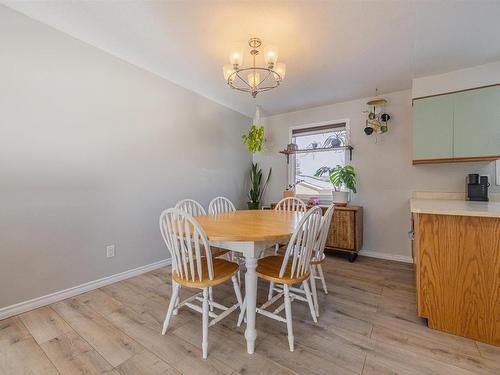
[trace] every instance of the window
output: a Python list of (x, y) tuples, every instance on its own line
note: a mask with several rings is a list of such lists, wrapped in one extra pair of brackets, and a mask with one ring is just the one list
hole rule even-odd
[(291, 142), (296, 144), (301, 152), (291, 155), (289, 165), (289, 185), (295, 185), (296, 195), (305, 197), (314, 196), (323, 199), (331, 199), (332, 185), (329, 180), (328, 172), (320, 172), (323, 167), (333, 168), (337, 165), (346, 165), (346, 160), (347, 150), (341, 146), (349, 145), (347, 125), (347, 121), (343, 121), (337, 123), (321, 124), (313, 126), (291, 128)]

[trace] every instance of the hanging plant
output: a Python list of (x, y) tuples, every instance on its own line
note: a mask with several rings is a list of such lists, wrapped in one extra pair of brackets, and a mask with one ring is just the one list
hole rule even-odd
[(252, 125), (248, 133), (249, 134), (243, 134), (242, 137), (243, 142), (249, 151), (253, 154), (257, 152), (262, 152), (264, 149), (264, 145), (266, 141), (264, 134), (264, 126), (257, 127), (256, 125)]

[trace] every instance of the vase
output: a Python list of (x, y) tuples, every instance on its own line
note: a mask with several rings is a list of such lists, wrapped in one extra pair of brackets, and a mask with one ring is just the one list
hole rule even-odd
[(341, 207), (346, 206), (349, 200), (349, 192), (347, 191), (333, 191), (332, 194), (332, 202), (337, 206)]
[(343, 142), (339, 139), (333, 139), (331, 142), (331, 146), (334, 147), (340, 147), (342, 143)]

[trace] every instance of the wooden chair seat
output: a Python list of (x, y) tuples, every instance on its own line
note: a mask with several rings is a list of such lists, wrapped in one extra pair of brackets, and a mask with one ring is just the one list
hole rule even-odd
[(276, 283), (285, 284), (289, 285), (301, 282), (305, 280), (309, 277), (310, 271), (306, 271), (302, 276), (295, 278), (288, 277), (291, 273), (292, 262), (290, 261), (288, 262), (284, 277), (279, 277), (280, 270), (285, 256), (279, 255), (272, 255), (259, 259), (256, 270), (256, 274), (263, 279)]
[(211, 281), (208, 276), (208, 267), (206, 258), (201, 258), (202, 264), (202, 281), (199, 281), (199, 276), (196, 270), (196, 265), (195, 268), (194, 282), (190, 271), (188, 268), (188, 279), (182, 278), (175, 270), (172, 274), (173, 279), (180, 285), (191, 288), (206, 288), (221, 284), (229, 279), (236, 274), (239, 268), (238, 264), (222, 259), (216, 258), (212, 259), (213, 273), (214, 278)]
[(315, 265), (320, 264), (324, 262), (326, 258), (325, 254), (324, 253), (322, 254), (321, 255), (320, 259), (318, 259), (312, 258), (310, 263), (313, 265)]

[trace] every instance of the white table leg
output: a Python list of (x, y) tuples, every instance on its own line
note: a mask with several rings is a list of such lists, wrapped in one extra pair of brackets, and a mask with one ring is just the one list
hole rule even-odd
[(255, 342), (257, 335), (255, 327), (257, 294), (257, 281), (256, 270), (257, 260), (262, 251), (274, 245), (275, 241), (210, 241), (211, 246), (219, 247), (233, 251), (239, 252), (245, 256), (245, 262), (247, 270), (245, 274), (245, 289), (246, 311), (246, 326), (245, 337), (247, 341), (247, 351), (250, 355), (254, 353), (255, 346)]
[(245, 276), (246, 307), (246, 312), (247, 324), (245, 333), (245, 337), (247, 341), (247, 352), (250, 354), (254, 354), (255, 342), (257, 335), (255, 327), (256, 311), (257, 289), (257, 281), (256, 270), (257, 260), (254, 254), (246, 254), (245, 257), (247, 270)]

